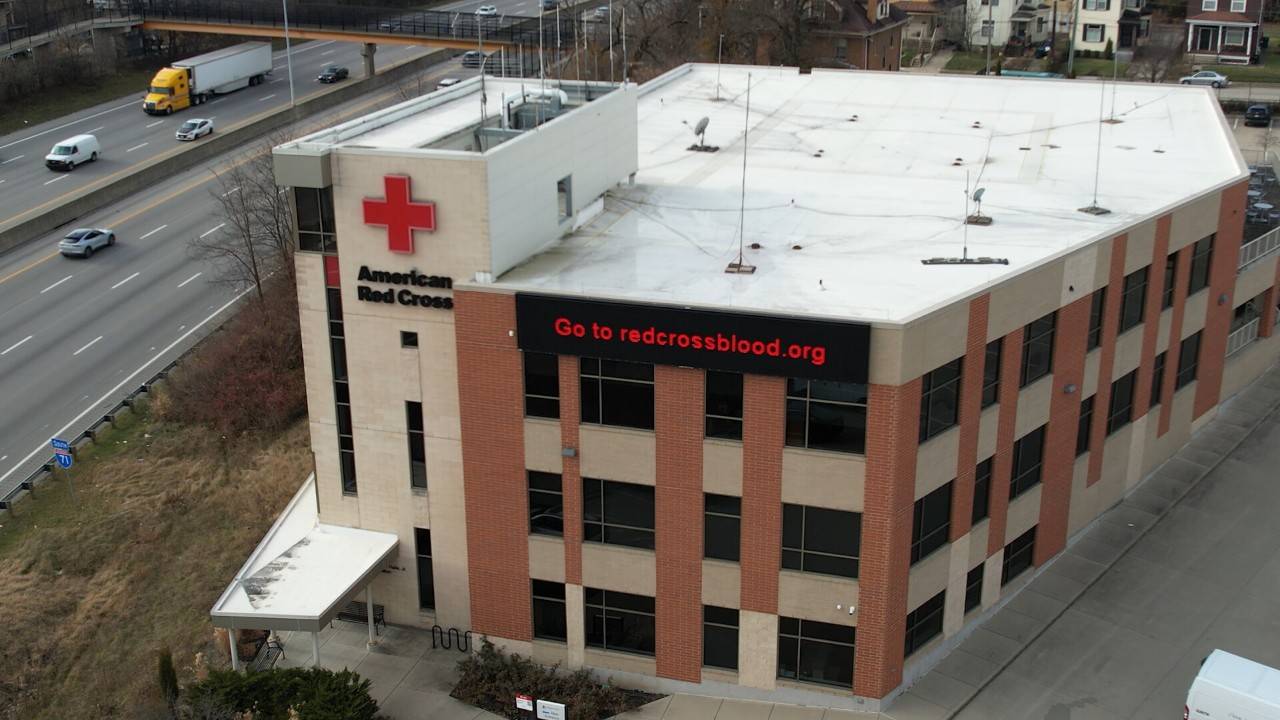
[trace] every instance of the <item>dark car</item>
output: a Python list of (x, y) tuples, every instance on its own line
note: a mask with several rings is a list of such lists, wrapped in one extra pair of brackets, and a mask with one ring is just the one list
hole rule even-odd
[(1244, 120), (1245, 126), (1257, 125), (1262, 126), (1266, 126), (1270, 124), (1272, 119), (1272, 114), (1269, 105), (1250, 105), (1245, 112)]
[(1048, 57), (1052, 50), (1052, 44), (1051, 40), (1047, 39), (1035, 47), (1034, 53), (1034, 57), (1038, 59)]
[(461, 63), (463, 68), (479, 68), (486, 57), (486, 54), (480, 51), (468, 51), (463, 54)]
[(322, 83), (334, 83), (347, 78), (349, 74), (348, 68), (340, 66), (331, 65), (325, 67), (317, 77), (317, 80)]

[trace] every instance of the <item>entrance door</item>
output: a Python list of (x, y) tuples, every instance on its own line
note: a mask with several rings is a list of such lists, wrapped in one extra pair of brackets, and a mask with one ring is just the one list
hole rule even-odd
[(1216, 27), (1201, 26), (1196, 29), (1196, 37), (1195, 50), (1202, 52), (1214, 52), (1216, 49)]

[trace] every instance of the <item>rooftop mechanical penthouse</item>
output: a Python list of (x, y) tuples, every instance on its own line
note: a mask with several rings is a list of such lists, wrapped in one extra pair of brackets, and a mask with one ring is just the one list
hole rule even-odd
[[(1245, 199), (1250, 176), (1211, 93), (1201, 88), (1050, 81), (688, 65), (641, 86), (475, 79), (275, 148), (277, 182), (292, 189), (298, 228), (297, 272), (316, 475), (227, 589), (212, 613), (222, 627), (319, 629), (350, 599), (382, 605), (388, 623), (465, 629), (544, 662), (592, 668), (638, 686), (876, 710), (1065, 548), (1075, 533), (1119, 500), (1277, 356), (1274, 237), (1245, 238)], [(925, 264), (924, 259), (969, 257), (1003, 262)]]

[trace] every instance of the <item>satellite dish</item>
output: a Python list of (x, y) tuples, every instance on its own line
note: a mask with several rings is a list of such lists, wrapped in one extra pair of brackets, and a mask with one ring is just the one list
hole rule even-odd
[(974, 191), (972, 198), (975, 202), (980, 203), (985, 192), (985, 188), (979, 188)]
[(699, 120), (694, 129), (695, 134), (699, 135), (700, 137), (704, 135), (709, 123), (709, 117), (704, 117)]

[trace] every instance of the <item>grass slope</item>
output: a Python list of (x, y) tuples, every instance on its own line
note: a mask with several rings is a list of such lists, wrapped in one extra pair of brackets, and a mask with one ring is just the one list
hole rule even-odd
[(16, 515), (0, 516), (0, 617), (6, 618), (6, 641), (0, 649), (0, 718), (46, 719), (134, 717), (138, 710), (157, 700), (155, 650), (168, 645), (184, 683), (189, 681), (196, 651), (220, 666), (223, 655), (215, 649), (208, 611), (220, 592), (300, 484), (310, 466), (305, 421), (275, 438), (221, 442), (219, 434), (155, 422), (145, 412), (123, 418), (119, 427), (97, 445), (80, 454), (70, 476), (47, 484), (18, 506)]

